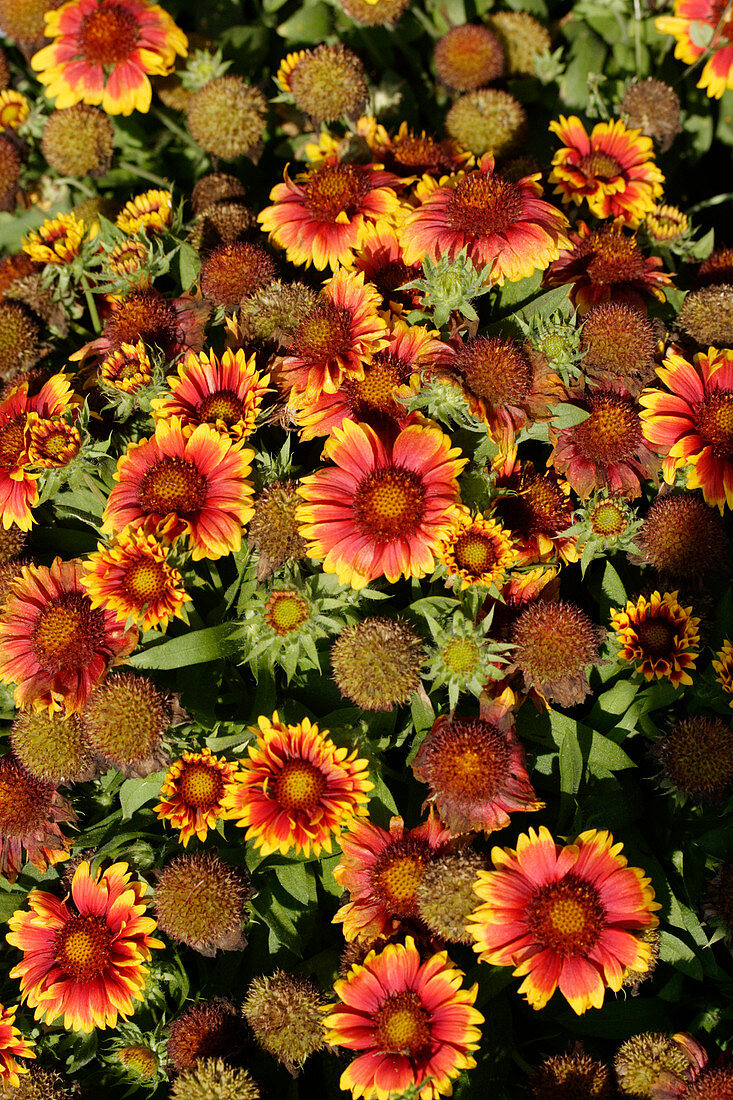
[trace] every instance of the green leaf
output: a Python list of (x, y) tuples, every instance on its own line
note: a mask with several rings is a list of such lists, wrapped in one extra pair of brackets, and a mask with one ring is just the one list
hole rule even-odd
[(289, 42), (310, 43), (321, 43), (331, 31), (331, 11), (327, 5), (323, 3), (317, 2), (308, 6), (304, 6), (277, 28), (277, 33)]
[(688, 976), (696, 980), (703, 980), (703, 968), (693, 949), (677, 937), (666, 931), (660, 931), (660, 960), (670, 964)]
[(582, 778), (583, 770), (583, 755), (579, 744), (573, 732), (569, 731), (563, 736), (560, 746), (559, 755), (560, 787), (563, 794), (574, 796), (578, 792)]
[(230, 636), (234, 627), (230, 622), (206, 628), (153, 645), (135, 654), (129, 659), (129, 664), (135, 667), (151, 669), (177, 669), (214, 661), (232, 654), (239, 648), (236, 642)]
[(553, 407), (553, 427), (559, 430), (570, 428), (582, 423), (589, 418), (589, 411), (571, 403), (560, 403)]
[(690, 23), (688, 32), (693, 44), (703, 49), (707, 49), (713, 40), (715, 29), (711, 24), (699, 20), (695, 20)]
[(119, 792), (120, 804), (124, 819), (130, 819), (135, 811), (148, 802), (159, 797), (161, 785), (167, 772), (163, 770), (141, 778), (130, 778), (124, 781)]
[(625, 606), (627, 599), (627, 594), (622, 581), (618, 573), (611, 563), (607, 561), (604, 572), (601, 587), (603, 595), (606, 599), (609, 606)]
[(181, 282), (184, 291), (189, 290), (197, 281), (199, 277), (201, 266), (201, 260), (197, 250), (185, 241), (180, 246), (178, 258), (178, 263)]

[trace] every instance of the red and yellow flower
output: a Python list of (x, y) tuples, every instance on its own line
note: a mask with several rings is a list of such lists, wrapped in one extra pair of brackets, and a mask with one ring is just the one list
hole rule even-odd
[(17, 708), (47, 709), (51, 712), (64, 709), (67, 714), (81, 710), (92, 690), (112, 665), (122, 661), (131, 654), (137, 643), (137, 628), (125, 629), (112, 610), (94, 610), (82, 584), (83, 565), (79, 559), (64, 562), (56, 557), (50, 567), (28, 564), (12, 583), (0, 616), (0, 682), (16, 685), (15, 700)]
[(422, 260), (426, 254), (435, 261), (446, 254), (451, 260), (466, 247), (468, 257), (479, 271), (491, 263), (491, 282), (501, 286), (505, 280), (518, 281), (538, 270), (545, 270), (568, 244), (565, 232), (567, 220), (559, 210), (540, 198), (542, 191), (539, 172), (514, 181), (494, 172), (494, 157), (486, 153), (474, 171), (456, 173), (437, 180), (425, 175), (414, 192), (421, 205), (408, 214), (398, 229), (404, 261), (408, 266)]
[(403, 944), (388, 944), (381, 952), (371, 951), (360, 965), (353, 966), (346, 977), (333, 986), (340, 1003), (332, 1005), (324, 1022), (328, 1044), (360, 1052), (340, 1077), (340, 1088), (366, 1100), (386, 1100), (415, 1086), (420, 1100), (431, 1100), (452, 1093), (452, 1082), (462, 1071), (476, 1066), (471, 1052), (478, 1048), (483, 1015), (473, 1007), (479, 987), (463, 988), (464, 974), (453, 966), (445, 951), (433, 954), (423, 962), (411, 936)]
[[(45, 221), (38, 230), (29, 232), (22, 245), (24, 251), (37, 263), (59, 265), (71, 263), (80, 254), (88, 229), (85, 222), (72, 213), (67, 213)], [(95, 228), (89, 232), (92, 237), (97, 233)]]
[(136, 344), (122, 343), (119, 349), (112, 352), (105, 357), (98, 368), (97, 377), (99, 384), (125, 394), (133, 395), (151, 384), (153, 375), (153, 368), (143, 342), (139, 340)]
[(435, 555), (459, 514), (458, 477), (466, 462), (448, 436), (435, 426), (411, 425), (399, 432), (393, 440), (383, 440), (370, 426), (345, 420), (340, 428), (335, 428), (324, 446), (324, 455), (335, 465), (303, 478), (297, 492), (303, 499), (297, 510), (301, 534), (308, 540), (308, 555), (323, 562), (323, 571), (337, 574), (340, 582), (359, 589), (376, 577), (384, 576), (393, 584), (400, 576), (420, 578), (434, 569)]
[(582, 315), (594, 306), (607, 301), (623, 302), (645, 310), (644, 295), (652, 295), (660, 301), (665, 301), (664, 287), (671, 285), (671, 276), (663, 270), (663, 260), (658, 256), (644, 257), (635, 233), (625, 231), (623, 223), (619, 220), (591, 230), (585, 222), (578, 222), (570, 235), (570, 244), (551, 265), (546, 276), (546, 284), (551, 287), (572, 284), (570, 298)]
[[(723, 691), (730, 695), (733, 695), (733, 643), (726, 639), (723, 643), (721, 650), (716, 653), (716, 660), (712, 660), (712, 667), (716, 674), (716, 679)], [(730, 704), (733, 708), (733, 698)]]
[(160, 350), (166, 362), (172, 362), (185, 351), (199, 351), (203, 348), (205, 323), (209, 313), (209, 304), (188, 296), (173, 299), (167, 298), (152, 287), (138, 287), (122, 297), (109, 299), (109, 314), (101, 334), (70, 355), (69, 360), (82, 362), (91, 357), (103, 360), (126, 345), (142, 345)]
[(227, 348), (220, 359), (213, 351), (188, 354), (183, 362), (177, 366), (177, 375), (168, 376), (167, 382), (170, 392), (152, 401), (151, 408), (156, 422), (176, 417), (180, 419), (184, 433), (188, 435), (200, 424), (207, 424), (236, 441), (244, 440), (255, 430), (257, 417), (264, 397), (268, 392), (269, 375), (263, 375), (257, 370), (255, 354), (246, 358), (243, 349), (233, 352)]
[(495, 520), (479, 514), (473, 516), (467, 511), (459, 516), (454, 527), (445, 538), (438, 553), (438, 558), (446, 568), (449, 579), (459, 578), (461, 590), (478, 583), (487, 587), (501, 584), (507, 572), (515, 564), (517, 557), (511, 534)]
[(551, 121), (549, 129), (563, 142), (563, 147), (555, 153), (549, 182), (557, 185), (554, 193), (562, 196), (563, 202), (573, 202), (578, 206), (585, 198), (592, 213), (599, 218), (619, 218), (635, 228), (654, 209), (663, 192), (664, 177), (654, 162), (653, 141), (639, 130), (628, 130), (620, 118), (596, 124), (589, 136), (578, 116)]
[(168, 14), (158, 5), (147, 0), (66, 0), (59, 8), (45, 13), (45, 36), (55, 40), (33, 56), (31, 65), (58, 110), (82, 102), (100, 106), (106, 113), (129, 115), (135, 110), (147, 112), (151, 105), (152, 91), (149, 75), (166, 75), (172, 71), (177, 55), (185, 57), (187, 53), (187, 39)]
[(323, 392), (317, 397), (309, 397), (307, 391), (293, 391), (288, 406), (301, 430), (301, 439), (308, 440), (320, 435), (328, 435), (346, 419), (370, 423), (376, 428), (396, 425), (405, 426), (409, 415), (403, 402), (418, 392), (422, 372), (431, 370), (445, 346), (426, 327), (409, 326), (398, 317), (391, 317), (386, 347), (375, 352), (370, 361), (364, 364), (363, 377), (345, 377), (336, 393)]
[(361, 246), (355, 254), (354, 263), (356, 270), (363, 272), (366, 280), (377, 288), (382, 296), (384, 305), (396, 313), (401, 313), (403, 309), (418, 309), (422, 297), (418, 289), (401, 289), (406, 285), (421, 275), (421, 262), (416, 262), (409, 266), (405, 263), (398, 233), (394, 225), (386, 222), (367, 226)]
[(82, 445), (81, 433), (77, 427), (62, 417), (41, 418), (36, 412), (32, 411), (27, 414), (26, 429), (26, 458), (29, 466), (44, 469), (62, 468), (68, 465), (80, 452)]
[(686, 468), (688, 488), (700, 488), (707, 503), (718, 507), (722, 514), (725, 505), (733, 508), (733, 350), (709, 348), (708, 352), (696, 353), (691, 364), (677, 348), (671, 347), (657, 373), (664, 389), (649, 388), (641, 395), (643, 432), (647, 440), (664, 456), (662, 467), (665, 480), (671, 485), (679, 468)]
[(514, 975), (525, 979), (519, 989), (535, 1010), (544, 1007), (558, 988), (575, 1012), (581, 1014), (591, 1007), (601, 1008), (606, 986), (618, 993), (629, 970), (645, 973), (650, 965), (653, 950), (640, 934), (657, 926), (656, 903), (650, 881), (639, 868), (629, 867), (621, 848), (607, 831), (590, 830), (581, 834), (573, 844), (558, 845), (544, 826), (537, 833), (532, 829), (518, 838), (516, 850), (493, 848), (494, 871), (480, 871), (474, 890), (481, 902), (472, 915), (468, 930), (476, 941), (474, 947), (482, 961), (498, 966), (514, 966)]
[(355, 250), (361, 247), (367, 226), (393, 218), (398, 207), (398, 199), (394, 188), (399, 182), (398, 178), (377, 165), (358, 165), (341, 163), (337, 156), (329, 156), (318, 166), (291, 179), (286, 168), (283, 183), (275, 186), (269, 195), (274, 205), (266, 207), (257, 217), (263, 229), (277, 246), (286, 250), (287, 260), (298, 266), (314, 266), (320, 271), (330, 266), (335, 271), (340, 265), (351, 266)]
[[(727, 89), (733, 89), (733, 12), (727, 5), (727, 0), (675, 0), (674, 15), (657, 17), (655, 24), (657, 31), (675, 36), (676, 41), (675, 56), (687, 65), (692, 65), (705, 55), (710, 54), (702, 70), (697, 86), (706, 90), (708, 96), (720, 99)], [(703, 46), (702, 42), (709, 37), (709, 42)], [(704, 26), (705, 34), (701, 36), (700, 31)]]
[(61, 832), (60, 823), (76, 823), (77, 817), (69, 802), (61, 796), (54, 785), (30, 774), (11, 750), (0, 757), (0, 873), (13, 884), (27, 861), (44, 874), (49, 867), (68, 860), (72, 841)]
[(573, 523), (573, 506), (570, 496), (570, 486), (551, 470), (544, 473), (537, 472), (532, 462), (521, 463), (517, 456), (517, 446), (513, 445), (498, 454), (492, 465), (496, 488), (500, 491), (494, 502), (493, 514), (512, 536), (517, 557), (516, 564), (523, 565), (550, 561), (558, 557), (564, 563), (578, 561), (577, 538), (563, 534)]
[(20, 1084), (19, 1075), (28, 1072), (28, 1067), (17, 1061), (18, 1057), (34, 1059), (36, 1056), (33, 1050), (35, 1044), (32, 1040), (23, 1038), (18, 1028), (14, 1026), (18, 1006), (7, 1008), (0, 1004), (0, 1083), (4, 1089), (8, 1087), (17, 1088)]
[(611, 622), (620, 646), (620, 659), (635, 663), (637, 670), (643, 673), (647, 680), (668, 678), (674, 687), (692, 684), (692, 679), (687, 670), (694, 670), (696, 659), (699, 654), (699, 628), (700, 619), (691, 615), (692, 607), (684, 608), (679, 604), (676, 592), (662, 594), (655, 590), (648, 600), (641, 595), (636, 602), (628, 601), (625, 608), (611, 610)]
[(29, 100), (23, 94), (11, 89), (4, 89), (0, 94), (0, 132), (6, 129), (17, 130), (27, 118), (30, 112)]
[(172, 223), (172, 195), (170, 191), (158, 189), (151, 189), (127, 201), (115, 221), (116, 226), (126, 234), (135, 234), (142, 230), (148, 235), (164, 232)]
[(432, 812), (427, 820), (416, 828), (406, 831), (401, 817), (392, 817), (389, 832), (369, 821), (356, 821), (349, 834), (341, 838), (342, 857), (333, 874), (340, 886), (349, 891), (349, 901), (339, 909), (333, 919), (334, 923), (342, 923), (345, 940), (376, 938), (396, 931), (402, 922), (418, 920), (416, 894), (426, 868), (433, 859), (447, 852), (451, 834)]
[(184, 434), (180, 419), (157, 422), (154, 437), (131, 445), (119, 461), (115, 479), (118, 483), (112, 490), (103, 515), (103, 533), (118, 535), (128, 527), (144, 527), (146, 532), (168, 540), (176, 540), (185, 534), (194, 560), (215, 559), (239, 550), (243, 527), (255, 513), (251, 503), (253, 490), (248, 478), (254, 451), (242, 449), (207, 424), (201, 424), (189, 435)]
[(376, 288), (365, 282), (364, 275), (340, 269), (327, 281), (317, 302), (300, 323), (289, 344), (290, 354), (283, 359), (280, 369), (280, 384), (293, 395), (301, 395), (309, 401), (324, 393), (335, 394), (345, 378), (362, 380), (366, 363), (370, 362), (375, 354), (389, 344), (387, 322), (379, 312), (380, 296)]
[(65, 1029), (89, 1032), (94, 1028), (115, 1027), (119, 1017), (128, 1018), (134, 1011), (133, 999), (139, 999), (144, 991), (152, 948), (163, 948), (163, 943), (151, 936), (157, 924), (147, 914), (146, 885), (132, 880), (127, 863), (115, 863), (106, 870), (92, 874), (89, 863), (84, 860), (74, 874), (68, 899), (62, 901), (46, 891), (34, 890), (28, 894), (29, 911), (18, 911), (10, 918), (7, 942), (23, 951), (23, 959), (11, 970), (11, 977), (20, 979), (22, 1000), (35, 1010), (35, 1018), (50, 1024), (61, 1017)]
[(155, 628), (165, 631), (171, 618), (183, 616), (183, 608), (190, 598), (185, 590), (180, 572), (168, 563), (169, 548), (143, 529), (124, 531), (109, 544), (98, 543), (96, 552), (89, 554), (83, 563), (84, 573), (80, 581), (90, 600), (92, 608), (101, 608), (114, 614), (120, 623), (133, 619), (143, 631)]
[(249, 758), (235, 776), (236, 785), (225, 797), (226, 816), (237, 820), (239, 826), (247, 829), (245, 841), (252, 840), (263, 856), (276, 852), (319, 856), (322, 850), (331, 853), (333, 839), (340, 837), (342, 830), (352, 828), (359, 817), (364, 815), (373, 784), (369, 781), (366, 760), (358, 758), (357, 750), (337, 747), (325, 730), (321, 731), (307, 719), (295, 725), (284, 725), (275, 711), (271, 719), (260, 716), (255, 744), (248, 746)]
[(161, 802), (154, 807), (159, 819), (170, 822), (171, 826), (180, 830), (179, 841), (185, 848), (194, 834), (201, 841), (205, 840), (209, 830), (215, 828), (218, 820), (224, 816), (226, 798), (236, 790), (235, 775), (238, 765), (212, 754), (209, 748), (205, 747), (199, 752), (184, 752), (182, 758), (174, 763), (166, 775), (161, 788)]

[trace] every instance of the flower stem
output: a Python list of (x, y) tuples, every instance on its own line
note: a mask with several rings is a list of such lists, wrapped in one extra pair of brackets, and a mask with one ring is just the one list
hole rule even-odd
[(85, 298), (95, 333), (98, 334), (101, 332), (101, 324), (94, 297), (85, 274), (81, 275), (80, 284), (83, 290)]
[(167, 190), (171, 190), (171, 183), (163, 178), (137, 166), (125, 161), (120, 161), (116, 164), (118, 168), (137, 176), (141, 179), (145, 180)]

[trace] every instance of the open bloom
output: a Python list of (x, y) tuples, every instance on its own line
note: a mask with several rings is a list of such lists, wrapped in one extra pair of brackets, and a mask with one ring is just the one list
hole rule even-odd
[(15, 1088), (19, 1087), (19, 1074), (28, 1073), (28, 1067), (17, 1061), (18, 1058), (36, 1058), (32, 1048), (36, 1045), (32, 1040), (26, 1040), (14, 1025), (15, 1017), (18, 1006), (7, 1008), (0, 1004), (0, 1084), (4, 1089), (8, 1086)]
[(146, 885), (132, 880), (127, 863), (115, 863), (103, 872), (91, 873), (89, 862), (81, 862), (74, 875), (69, 896), (64, 902), (46, 891), (34, 890), (28, 894), (29, 911), (18, 911), (10, 918), (7, 942), (23, 951), (23, 959), (11, 970), (11, 977), (19, 978), (23, 1000), (35, 1009), (35, 1016), (49, 1024), (62, 1016), (64, 1028), (88, 1032), (95, 1028), (115, 1027), (119, 1016), (126, 1018), (134, 1012), (133, 999), (139, 999), (144, 989), (151, 949), (165, 946), (151, 935), (157, 925), (147, 914)]
[(243, 440), (253, 432), (263, 398), (268, 391), (269, 375), (261, 375), (256, 367), (254, 354), (246, 358), (243, 350), (233, 352), (227, 348), (220, 359), (213, 351), (188, 354), (183, 362), (178, 364), (177, 375), (168, 376), (167, 382), (170, 392), (152, 401), (151, 406), (156, 421), (177, 417), (181, 420), (184, 434), (190, 434), (198, 424), (206, 423), (235, 440)]
[(422, 577), (433, 569), (435, 553), (458, 516), (458, 476), (466, 462), (441, 429), (413, 424), (401, 431), (393, 441), (382, 439), (370, 426), (345, 420), (340, 428), (335, 428), (324, 448), (324, 455), (336, 464), (302, 479), (298, 492), (305, 501), (297, 508), (301, 534), (309, 541), (308, 555), (322, 560), (325, 573), (337, 573), (340, 582), (358, 588), (382, 574), (392, 583), (402, 576)]
[(647, 680), (668, 677), (674, 686), (693, 684), (687, 669), (694, 669), (699, 650), (699, 619), (691, 615), (692, 607), (684, 608), (677, 601), (678, 592), (660, 594), (656, 590), (648, 600), (641, 595), (636, 602), (628, 601), (625, 609), (611, 611), (612, 624), (621, 647), (619, 656), (624, 660), (635, 663)]
[(161, 802), (154, 807), (159, 819), (169, 821), (172, 827), (179, 829), (179, 840), (185, 848), (194, 834), (201, 841), (205, 840), (209, 830), (216, 827), (217, 820), (224, 815), (225, 797), (234, 790), (234, 779), (237, 765), (213, 754), (206, 746), (199, 753), (184, 752), (182, 758), (175, 762), (166, 775), (161, 788)]
[(607, 831), (590, 830), (581, 834), (573, 844), (560, 846), (543, 826), (538, 833), (532, 829), (518, 838), (516, 850), (493, 848), (494, 871), (480, 871), (474, 889), (481, 902), (472, 915), (468, 929), (476, 941), (474, 947), (482, 961), (501, 966), (514, 966), (514, 975), (525, 978), (519, 990), (535, 1010), (544, 1007), (558, 988), (577, 1014), (602, 1005), (606, 986), (618, 992), (629, 969), (645, 973), (651, 960), (651, 946), (638, 934), (657, 925), (655, 894), (643, 870), (629, 866), (621, 848)]
[(427, 820), (416, 828), (406, 831), (401, 817), (392, 817), (389, 832), (369, 821), (355, 821), (349, 834), (341, 838), (342, 859), (334, 872), (334, 878), (350, 894), (350, 900), (337, 911), (333, 923), (342, 923), (346, 940), (374, 938), (397, 931), (402, 921), (418, 919), (417, 891), (426, 868), (433, 859), (447, 852), (451, 834), (432, 812)]
[(236, 786), (225, 797), (226, 817), (236, 818), (239, 826), (247, 829), (245, 840), (252, 839), (264, 856), (276, 851), (318, 856), (322, 850), (332, 851), (332, 840), (364, 813), (373, 784), (368, 780), (367, 760), (358, 758), (357, 751), (337, 747), (328, 735), (306, 719), (294, 726), (282, 724), (276, 711), (271, 718), (259, 717), (256, 743), (248, 748), (249, 757), (235, 777)]
[[(726, 89), (733, 89), (733, 12), (727, 6), (727, 0), (675, 0), (674, 15), (658, 17), (655, 21), (656, 30), (672, 35), (676, 38), (675, 57), (690, 66), (709, 51), (710, 55), (703, 68), (696, 87), (706, 89), (708, 96), (720, 99)], [(724, 11), (727, 17), (721, 22)]]
[(562, 213), (540, 197), (542, 191), (539, 173), (514, 181), (494, 172), (494, 157), (486, 153), (475, 170), (443, 177), (438, 181), (426, 175), (418, 185), (415, 192), (421, 204), (405, 218), (399, 229), (404, 261), (408, 266), (423, 259), (426, 254), (435, 261), (446, 254), (452, 259), (466, 247), (468, 256), (478, 270), (492, 263), (491, 281), (500, 286), (506, 280), (517, 281), (547, 267), (568, 243), (565, 233), (567, 221)]
[(262, 210), (257, 219), (275, 244), (286, 250), (287, 260), (298, 266), (314, 266), (319, 270), (352, 265), (355, 250), (361, 246), (367, 226), (391, 219), (398, 208), (398, 199), (394, 188), (399, 182), (398, 178), (377, 165), (342, 164), (336, 156), (329, 156), (318, 166), (291, 179), (286, 168), (283, 183), (275, 186), (269, 195), (274, 204)]
[(557, 184), (554, 194), (560, 194), (565, 202), (574, 201), (578, 206), (585, 198), (592, 213), (598, 218), (617, 217), (635, 228), (654, 209), (663, 192), (664, 177), (654, 162), (653, 141), (639, 130), (628, 130), (620, 118), (596, 124), (589, 136), (578, 116), (550, 122), (550, 129), (563, 143), (563, 147), (555, 153), (549, 182)]
[(114, 613), (121, 623), (133, 618), (144, 632), (155, 627), (165, 631), (171, 618), (182, 615), (183, 606), (189, 600), (180, 572), (168, 563), (169, 547), (141, 529), (124, 532), (108, 546), (98, 542), (97, 551), (88, 555), (84, 562), (84, 575), (81, 582), (94, 608), (103, 608)]
[(686, 467), (688, 488), (701, 488), (706, 503), (717, 506), (722, 513), (726, 504), (733, 509), (733, 350), (718, 350), (712, 347), (707, 352), (695, 354), (691, 363), (674, 347), (668, 350), (663, 365), (656, 371), (664, 389), (649, 388), (640, 396), (642, 425), (645, 437), (664, 457), (662, 467), (665, 480), (673, 484), (677, 468)]
[(340, 1088), (366, 1100), (385, 1100), (429, 1079), (416, 1095), (425, 1100), (452, 1094), (452, 1080), (463, 1070), (476, 1066), (470, 1052), (476, 1050), (484, 1017), (473, 1007), (479, 986), (463, 989), (463, 973), (453, 967), (445, 951), (434, 954), (423, 963), (413, 939), (409, 936), (404, 944), (389, 944), (381, 952), (371, 951), (362, 964), (352, 967), (345, 979), (336, 982), (334, 989), (341, 1002), (333, 1005), (325, 1021), (327, 1043), (360, 1052), (341, 1076)]
[(467, 512), (459, 517), (454, 527), (446, 537), (438, 554), (439, 559), (446, 567), (449, 580), (458, 579), (461, 590), (477, 583), (484, 586), (500, 585), (506, 573), (515, 563), (516, 555), (511, 534), (492, 518), (487, 518), (479, 514), (474, 516)]
[[(87, 232), (87, 225), (73, 213), (59, 215), (42, 223), (38, 230), (29, 232), (23, 243), (23, 250), (35, 261), (42, 264), (63, 265), (70, 263), (80, 254)], [(97, 234), (95, 230), (90, 233), (91, 237)]]
[(157, 422), (154, 438), (131, 445), (119, 461), (115, 478), (118, 483), (110, 494), (104, 514), (103, 532), (117, 535), (130, 525), (171, 541), (186, 534), (194, 560), (215, 559), (239, 549), (243, 527), (253, 515), (251, 501), (253, 490), (248, 479), (254, 452), (233, 446), (229, 438), (206, 424), (201, 424), (188, 436), (184, 435), (180, 419)]
[(57, 557), (50, 567), (27, 565), (12, 583), (0, 617), (0, 682), (16, 684), (15, 701), (19, 708), (65, 710), (67, 714), (81, 710), (92, 690), (111, 666), (129, 656), (138, 642), (137, 628), (126, 629), (111, 610), (94, 609), (82, 585), (82, 562), (78, 559), (64, 562)]
[(45, 35), (55, 40), (33, 56), (30, 63), (59, 110), (81, 102), (100, 106), (106, 113), (129, 115), (134, 110), (149, 111), (153, 91), (147, 74), (166, 75), (172, 70), (177, 55), (186, 57), (188, 39), (159, 5), (146, 0), (68, 0), (57, 9), (45, 13)]

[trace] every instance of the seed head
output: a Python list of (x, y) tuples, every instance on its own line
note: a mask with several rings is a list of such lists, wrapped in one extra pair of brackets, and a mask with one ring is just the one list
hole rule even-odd
[(191, 205), (196, 216), (213, 205), (219, 202), (231, 199), (245, 200), (247, 192), (245, 186), (237, 177), (229, 174), (217, 172), (204, 175), (194, 186), (191, 197)]
[(245, 903), (251, 895), (245, 872), (226, 864), (212, 852), (198, 855), (186, 855), (173, 860), (160, 874), (155, 895), (155, 908), (160, 929), (176, 941), (183, 943), (204, 955), (213, 957), (218, 949), (229, 950), (242, 950), (245, 944), (242, 934)]
[(656, 337), (653, 325), (642, 311), (623, 303), (608, 302), (598, 305), (589, 311), (584, 319), (581, 335), (581, 348), (584, 356), (582, 365), (586, 375), (601, 381), (621, 380), (628, 389), (635, 390), (648, 381), (653, 373), (653, 356), (656, 345)]
[(322, 1006), (326, 1003), (318, 987), (309, 979), (278, 970), (270, 977), (263, 976), (253, 979), (242, 1006), (242, 1013), (253, 1031), (256, 1041), (270, 1054), (281, 1062), (292, 1072), (301, 1067), (309, 1056), (322, 1048), (325, 1043)]
[(632, 1037), (621, 1045), (614, 1060), (614, 1069), (621, 1094), (636, 1097), (650, 1098), (654, 1096), (654, 1087), (663, 1073), (668, 1073), (682, 1080), (686, 1079), (691, 1063), (687, 1050), (672, 1037), (663, 1033), (647, 1032)]
[(290, 479), (274, 482), (262, 491), (254, 502), (254, 515), (248, 526), (248, 542), (259, 552), (258, 580), (262, 579), (279, 569), (285, 562), (301, 560), (306, 556), (306, 543), (299, 533), (299, 524), (295, 513), (300, 499), (297, 495), (297, 481)]
[(733, 248), (725, 247), (714, 250), (711, 254), (699, 267), (696, 274), (696, 281), (701, 286), (705, 286), (717, 284), (733, 284)]
[(638, 129), (655, 140), (658, 144), (661, 152), (668, 151), (676, 135), (681, 130), (680, 115), (680, 100), (672, 88), (662, 81), (650, 77), (644, 80), (636, 80), (629, 85), (620, 104), (620, 112), (628, 128)]
[(247, 1070), (229, 1067), (220, 1059), (209, 1058), (201, 1061), (196, 1068), (180, 1075), (173, 1084), (170, 1094), (171, 1100), (259, 1100), (261, 1093), (254, 1080)]
[(95, 755), (85, 735), (79, 716), (75, 714), (66, 717), (61, 713), (48, 714), (44, 711), (20, 711), (12, 727), (10, 738), (12, 749), (27, 771), (40, 780), (57, 785), (84, 781), (90, 779), (96, 771)]
[(459, 97), (449, 111), (445, 121), (446, 131), (463, 148), (478, 156), (490, 151), (496, 158), (506, 157), (522, 142), (527, 125), (527, 115), (521, 103), (507, 92), (494, 89), (482, 88)]
[(488, 84), (502, 76), (504, 68), (504, 56), (500, 41), (492, 31), (480, 24), (465, 24), (451, 28), (437, 43), (434, 54), (434, 66), (438, 78), (450, 88), (460, 91), (469, 91)]
[(193, 224), (189, 238), (192, 245), (198, 249), (205, 251), (223, 244), (227, 244), (243, 239), (255, 229), (257, 224), (253, 211), (240, 198), (230, 198), (213, 204), (198, 214)]
[(0, 378), (4, 380), (13, 376), (19, 371), (26, 370), (34, 366), (40, 357), (40, 331), (39, 324), (29, 308), (25, 304), (14, 301), (0, 302)]
[(579, 607), (570, 603), (538, 600), (525, 609), (514, 623), (510, 639), (516, 647), (514, 659), (523, 676), (525, 689), (536, 688), (549, 700), (555, 700), (563, 706), (570, 706), (583, 701), (589, 690), (586, 670), (597, 658), (602, 632)]
[(238, 76), (224, 75), (210, 82), (192, 96), (187, 109), (187, 121), (191, 135), (204, 151), (226, 160), (231, 160), (255, 153), (264, 135), (267, 105), (261, 93)]
[(200, 287), (202, 295), (215, 304), (223, 306), (229, 310), (235, 309), (254, 292), (272, 281), (277, 273), (277, 263), (261, 246), (241, 241), (236, 241), (216, 247), (203, 262), (200, 275)]
[(27, 1074), (20, 1075), (18, 1086), (0, 1087), (0, 1100), (69, 1100), (74, 1094), (71, 1087), (67, 1087), (62, 1077), (57, 1073), (32, 1065)]
[(22, 554), (27, 544), (28, 538), (28, 533), (23, 531), (15, 524), (11, 524), (11, 526), (6, 528), (0, 525), (0, 566), (17, 559)]
[(416, 900), (419, 916), (433, 933), (449, 942), (472, 943), (472, 937), (465, 931), (468, 918), (478, 903), (472, 888), (479, 871), (487, 867), (485, 857), (470, 849), (437, 857), (428, 864), (416, 892)]
[(311, 288), (300, 282), (290, 283), (275, 280), (254, 292), (248, 300), (242, 303), (238, 317), (239, 327), (243, 339), (253, 342), (281, 341), (293, 336), (301, 323), (316, 303), (317, 295)]
[(733, 283), (706, 286), (688, 293), (677, 318), (677, 324), (697, 345), (706, 349), (712, 345), (716, 347), (730, 347), (733, 343)]
[(547, 1059), (530, 1078), (529, 1087), (529, 1097), (533, 1100), (612, 1100), (615, 1092), (608, 1067), (600, 1062), (583, 1053), (570, 1053)]
[(425, 658), (425, 652), (420, 638), (414, 633), (405, 620), (377, 617), (366, 619), (343, 630), (332, 647), (331, 658), (334, 677), (341, 693), (358, 707), (368, 710), (392, 710), (395, 706), (407, 702), (420, 683), (420, 670)]
[(707, 505), (698, 494), (691, 492), (680, 492), (658, 497), (644, 519), (637, 540), (644, 561), (652, 565), (660, 573), (678, 577), (694, 577), (710, 571), (725, 571), (728, 564), (728, 541), (725, 528), (717, 510)]
[(637, 996), (642, 984), (651, 978), (659, 960), (661, 939), (658, 929), (646, 929), (638, 934), (638, 939), (650, 946), (651, 954), (647, 969), (642, 971), (629, 968), (625, 973), (622, 984), (622, 988), (629, 991), (632, 996)]
[(14, 141), (0, 132), (0, 211), (13, 211), (16, 204), (16, 193), (19, 183), (22, 163), (20, 154)]
[(110, 119), (103, 111), (82, 102), (69, 108), (53, 111), (46, 121), (41, 142), (41, 149), (49, 165), (61, 174), (67, 176), (100, 176), (106, 174), (111, 162), (114, 138), (114, 129)]
[(117, 673), (109, 676), (91, 695), (81, 716), (84, 733), (95, 751), (113, 766), (129, 774), (146, 775), (163, 765), (164, 758), (160, 751), (163, 737), (172, 720), (172, 708), (167, 698), (156, 687), (152, 680), (129, 673)]
[(7, 56), (4, 50), (0, 49), (0, 90), (4, 90), (9, 86), (11, 77), (10, 67)]
[(184, 1073), (193, 1069), (202, 1058), (223, 1058), (229, 1062), (238, 1055), (246, 1041), (246, 1030), (243, 1022), (233, 1003), (223, 998), (216, 998), (208, 1001), (201, 1001), (192, 1005), (170, 1024), (166, 1048), (168, 1058), (174, 1071), (178, 1073)]
[(322, 44), (311, 50), (304, 50), (286, 77), (287, 86), (292, 94), (296, 107), (308, 115), (317, 123), (333, 121), (342, 117), (352, 118), (360, 115), (365, 105), (368, 93), (365, 70), (358, 56), (340, 43), (333, 46)]
[(733, 786), (733, 727), (730, 722), (722, 718), (694, 715), (676, 723), (668, 734), (658, 743), (656, 751), (665, 778), (673, 789), (697, 802), (715, 803), (721, 801)]
[(0, 26), (2, 33), (28, 55), (44, 45), (45, 24), (44, 19), (45, 13), (59, 8), (65, 0), (0, 0)]
[(549, 49), (551, 42), (550, 35), (547, 29), (527, 12), (506, 11), (497, 13), (488, 20), (488, 25), (497, 36), (503, 48), (506, 60), (506, 75), (511, 77), (535, 74), (535, 58)]
[(356, 22), (362, 25), (387, 25), (396, 23), (409, 5), (411, 0), (376, 0), (372, 3), (367, 0), (339, 0), (344, 12)]

